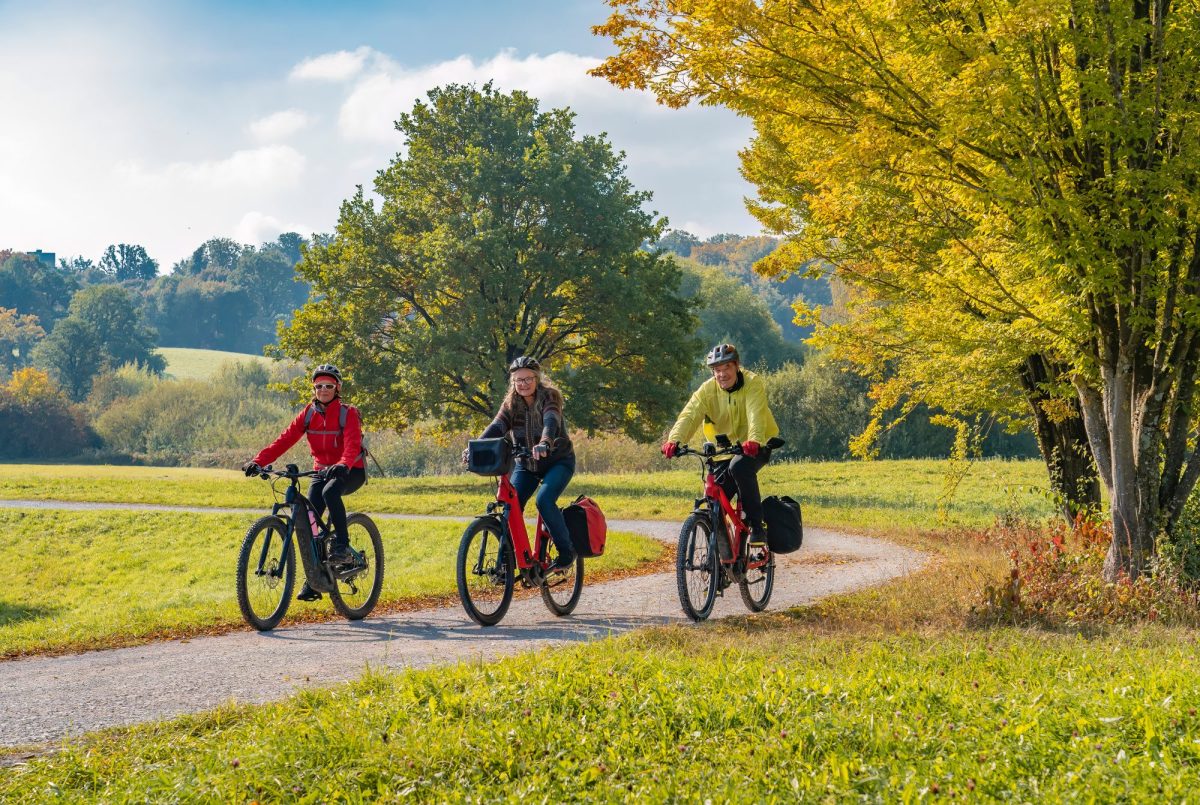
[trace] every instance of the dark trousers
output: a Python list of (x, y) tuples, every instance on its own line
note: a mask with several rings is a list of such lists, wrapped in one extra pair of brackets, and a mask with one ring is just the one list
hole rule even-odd
[(735, 493), (739, 496), (747, 520), (751, 527), (762, 526), (762, 506), (757, 474), (770, 460), (770, 453), (763, 449), (756, 458), (740, 454), (729, 461), (727, 471), (718, 474), (717, 479), (725, 492), (731, 499)]
[(366, 469), (361, 467), (351, 468), (347, 477), (323, 480), (314, 478), (309, 488), (308, 496), (317, 514), (321, 515), (328, 508), (329, 516), (336, 538), (343, 542), (348, 541), (347, 513), (342, 498), (358, 490), (366, 481)]
[(536, 488), (536, 505), (542, 520), (546, 525), (560, 556), (569, 557), (574, 555), (574, 550), (566, 524), (558, 505), (558, 499), (574, 474), (576, 461), (573, 453), (559, 460), (539, 474), (521, 466), (515, 467), (509, 478), (517, 492), (522, 510)]

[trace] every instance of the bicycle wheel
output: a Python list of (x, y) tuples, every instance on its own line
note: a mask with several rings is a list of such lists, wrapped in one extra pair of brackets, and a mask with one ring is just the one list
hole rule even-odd
[(459, 595), (465, 611), (471, 619), (483, 626), (495, 625), (504, 617), (513, 597), (515, 557), (510, 544), (504, 537), (499, 522), (493, 517), (479, 517), (469, 525), (462, 536), (456, 563), (456, 578)]
[(245, 535), (239, 554), (236, 577), (237, 599), (244, 618), (249, 625), (260, 631), (271, 630), (281, 621), (289, 605), (295, 580), (296, 557), (293, 542), (288, 538), (286, 522), (277, 516), (266, 516), (253, 523)]
[(683, 612), (694, 621), (702, 621), (709, 616), (715, 603), (719, 570), (719, 560), (708, 517), (694, 512), (683, 524), (678, 541), (676, 561), (677, 589)]
[(774, 560), (765, 547), (751, 550), (748, 556), (749, 561), (761, 560), (765, 554), (768, 561), (764, 566), (747, 570), (739, 584), (742, 599), (747, 608), (752, 612), (759, 612), (766, 608), (773, 592), (774, 566)]
[(330, 596), (336, 610), (348, 620), (360, 620), (369, 614), (377, 602), (381, 591), (384, 575), (384, 556), (382, 540), (377, 526), (366, 514), (354, 513), (347, 517), (348, 532), (351, 547), (361, 559), (351, 568), (335, 573), (337, 582)]
[[(556, 573), (543, 581), (541, 592), (544, 603), (551, 612), (557, 616), (568, 616), (575, 608), (581, 596), (584, 574), (584, 560), (582, 556), (577, 555), (574, 563), (562, 573)], [(552, 542), (547, 547), (548, 558), (552, 561), (558, 554)]]

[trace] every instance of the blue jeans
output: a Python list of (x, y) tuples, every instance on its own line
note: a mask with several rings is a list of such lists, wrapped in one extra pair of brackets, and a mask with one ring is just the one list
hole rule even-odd
[(575, 553), (566, 524), (557, 502), (559, 497), (565, 489), (574, 473), (576, 461), (574, 454), (561, 459), (548, 468), (540, 477), (534, 472), (520, 466), (516, 467), (510, 475), (510, 480), (517, 491), (522, 511), (533, 492), (537, 488), (536, 503), (538, 511), (547, 527), (558, 551), (560, 557), (573, 557)]

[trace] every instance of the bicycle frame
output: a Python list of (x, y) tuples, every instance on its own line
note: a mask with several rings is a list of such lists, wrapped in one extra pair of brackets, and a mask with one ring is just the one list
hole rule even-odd
[[(704, 497), (696, 499), (693, 511), (698, 514), (707, 514), (710, 518), (714, 534), (724, 534), (729, 537), (730, 559), (720, 558), (722, 565), (731, 566), (736, 565), (742, 557), (744, 547), (747, 543), (750, 529), (743, 519), (741, 501), (739, 497), (736, 507), (731, 503), (723, 488), (717, 480), (714, 456), (726, 451), (721, 451), (712, 455), (706, 455), (702, 452), (689, 450), (688, 453), (699, 457), (702, 463), (704, 478)], [(750, 570), (766, 566), (771, 560), (770, 550), (766, 550), (760, 559), (747, 563), (744, 570)], [(730, 521), (733, 527), (731, 533), (729, 527)]]
[[(327, 593), (335, 589), (336, 583), (318, 552), (318, 540), (312, 531), (307, 512), (312, 511), (318, 525), (329, 534), (331, 526), (317, 515), (310, 501), (299, 491), (299, 479), (310, 474), (300, 473), (296, 465), (288, 465), (286, 474), (279, 476), (289, 479), (289, 485), (284, 494), (282, 501), (277, 500), (272, 507), (272, 516), (281, 516), (286, 528), (284, 540), (295, 538), (299, 556), (309, 587), (318, 592)], [(260, 572), (269, 550), (270, 542), (269, 536), (264, 542), (258, 565)]]
[(548, 564), (544, 558), (546, 545), (549, 535), (539, 513), (535, 527), (535, 542), (531, 548), (527, 529), (517, 491), (507, 476), (502, 475), (499, 479), (495, 502), (488, 504), (487, 513), (496, 517), (498, 509), (501, 526), (512, 541), (517, 564), (522, 573), (536, 566), (543, 571)]

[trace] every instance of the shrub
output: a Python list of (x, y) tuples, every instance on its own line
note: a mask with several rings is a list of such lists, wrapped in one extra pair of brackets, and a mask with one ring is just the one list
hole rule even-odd
[(1072, 526), (1057, 519), (1045, 527), (1025, 522), (985, 531), (982, 538), (1005, 549), (1012, 563), (1006, 581), (988, 586), (975, 613), (984, 622), (1040, 623), (1048, 626), (1127, 623), (1154, 621), (1190, 624), (1200, 622), (1196, 596), (1190, 592), (1170, 566), (1161, 563), (1135, 581), (1125, 577), (1116, 582), (1106, 582), (1103, 577), (1104, 560), (1111, 540), (1110, 523), (1098, 523), (1081, 514)]
[(31, 367), (15, 371), (7, 384), (0, 388), (0, 459), (17, 459), (68, 458), (99, 445), (96, 435), (88, 426), (83, 410), (72, 403), (62, 390), (52, 381), (46, 372)]

